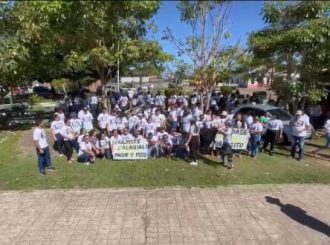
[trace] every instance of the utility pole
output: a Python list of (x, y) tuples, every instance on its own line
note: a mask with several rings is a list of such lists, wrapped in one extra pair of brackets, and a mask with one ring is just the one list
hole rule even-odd
[[(119, 93), (120, 81), (119, 74), (120, 76), (119, 71), (119, 64), (120, 66), (119, 62), (119, 58), (118, 56), (117, 65), (117, 90)], [(119, 52), (119, 41), (118, 43), (118, 54)]]

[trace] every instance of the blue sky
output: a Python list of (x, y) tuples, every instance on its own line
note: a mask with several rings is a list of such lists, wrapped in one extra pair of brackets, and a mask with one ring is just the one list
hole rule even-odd
[[(232, 3), (230, 15), (228, 21), (229, 32), (231, 33), (231, 38), (225, 42), (229, 44), (234, 44), (239, 40), (243, 47), (246, 47), (246, 43), (249, 32), (260, 29), (265, 25), (260, 15), (261, 9), (263, 5), (263, 1), (233, 1)], [(153, 19), (158, 28), (158, 32), (155, 34), (149, 34), (149, 38), (155, 39), (159, 41), (164, 51), (176, 56), (177, 52), (173, 44), (165, 40), (161, 40), (164, 30), (168, 27), (171, 29), (173, 34), (183, 40), (185, 36), (189, 35), (190, 29), (189, 27), (180, 21), (180, 14), (176, 7), (176, 1), (163, 1), (159, 10)], [(186, 58), (184, 58), (185, 61), (190, 61)]]

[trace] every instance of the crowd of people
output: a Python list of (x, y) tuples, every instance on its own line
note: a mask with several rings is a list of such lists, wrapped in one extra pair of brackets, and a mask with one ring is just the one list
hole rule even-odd
[[(230, 169), (234, 168), (233, 159), (234, 155), (240, 157), (243, 150), (255, 159), (262, 150), (266, 150), (270, 144), (269, 155), (273, 154), (275, 145), (283, 139), (283, 123), (279, 118), (266, 114), (260, 118), (252, 115), (232, 114), (233, 109), (241, 104), (262, 102), (257, 98), (242, 96), (238, 93), (227, 96), (220, 93), (214, 93), (209, 101), (209, 110), (204, 113), (200, 108), (200, 104), (204, 104), (208, 101), (199, 94), (195, 93), (189, 97), (181, 94), (165, 97), (158, 91), (155, 95), (151, 92), (144, 93), (138, 91), (134, 93), (125, 92), (110, 97), (111, 110), (103, 106), (103, 100), (95, 94), (83, 102), (75, 98), (68, 99), (57, 111), (51, 124), (51, 133), (54, 143), (54, 149), (70, 163), (75, 159), (73, 155), (75, 151), (77, 155), (76, 160), (87, 165), (93, 163), (98, 159), (113, 159), (113, 145), (117, 142), (123, 142), (136, 139), (148, 141), (148, 158), (164, 157), (170, 159), (175, 158), (190, 159), (190, 165), (194, 166), (198, 165), (198, 152), (215, 154), (219, 156), (219, 161)], [(303, 159), (305, 138), (307, 133), (311, 128), (308, 116), (298, 109), (290, 123), (292, 134), (291, 156), (294, 158), (298, 147), (298, 160)], [(33, 133), (33, 139), (37, 150), (39, 171), (44, 176), (47, 169), (55, 170), (52, 166), (47, 138), (42, 121), (39, 121)], [(234, 150), (231, 145), (233, 129), (246, 129), (249, 134), (249, 143), (246, 149)], [(216, 133), (223, 135), (223, 143), (220, 149), (213, 146)], [(327, 147), (330, 147), (330, 118), (324, 125), (327, 137)], [(227, 156), (227, 163), (224, 162)], [(133, 108), (138, 110), (129, 110)]]

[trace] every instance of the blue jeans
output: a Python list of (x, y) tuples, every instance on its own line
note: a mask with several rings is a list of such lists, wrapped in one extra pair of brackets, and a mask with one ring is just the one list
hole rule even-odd
[(47, 147), (43, 149), (43, 153), (41, 154), (40, 155), (38, 148), (37, 150), (38, 164), (39, 172), (44, 172), (46, 167), (48, 168), (52, 167), (51, 159), (50, 154), (49, 147)]
[(109, 149), (104, 149), (104, 155), (106, 159), (111, 159), (111, 150)]
[(250, 142), (250, 144), (251, 156), (254, 157), (257, 155), (258, 155), (259, 151), (259, 147), (261, 138), (261, 135), (251, 135)]
[(79, 155), (77, 159), (79, 161), (77, 162), (82, 162), (83, 163), (87, 162), (91, 160), (91, 156), (85, 153), (84, 153), (80, 155)]
[(305, 137), (293, 136), (292, 135), (293, 139), (291, 146), (291, 156), (294, 157), (295, 157), (296, 148), (298, 145), (299, 151), (299, 159), (302, 159), (304, 156), (304, 149)]

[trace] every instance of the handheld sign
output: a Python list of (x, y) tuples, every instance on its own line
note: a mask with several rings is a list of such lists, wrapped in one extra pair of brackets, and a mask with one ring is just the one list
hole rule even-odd
[(135, 140), (136, 139), (132, 140), (118, 141), (113, 144), (113, 159), (116, 160), (138, 160), (147, 159), (148, 157), (148, 144), (147, 140), (143, 139), (139, 139)]
[[(249, 138), (249, 131), (246, 129), (241, 129), (233, 128), (232, 131), (232, 141), (231, 145), (233, 150), (245, 150), (247, 147), (248, 142)], [(221, 134), (217, 134), (215, 138), (214, 145), (215, 148), (221, 148), (223, 143), (223, 135)]]

